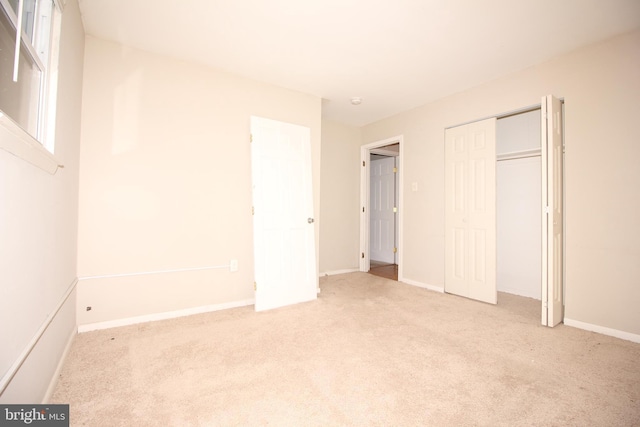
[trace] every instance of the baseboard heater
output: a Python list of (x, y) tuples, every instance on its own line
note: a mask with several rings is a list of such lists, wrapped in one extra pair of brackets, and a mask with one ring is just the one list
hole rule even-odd
[(42, 337), (49, 326), (52, 322), (71, 294), (75, 289), (79, 279), (75, 278), (55, 308), (48, 316), (14, 363), (5, 374), (0, 381), (0, 395), (2, 395), (8, 386)]

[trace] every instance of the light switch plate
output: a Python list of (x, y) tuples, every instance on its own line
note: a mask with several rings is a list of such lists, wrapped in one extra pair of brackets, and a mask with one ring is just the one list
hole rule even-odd
[(230, 262), (230, 264), (229, 268), (230, 272), (237, 272), (238, 270), (238, 260), (234, 259), (233, 258)]

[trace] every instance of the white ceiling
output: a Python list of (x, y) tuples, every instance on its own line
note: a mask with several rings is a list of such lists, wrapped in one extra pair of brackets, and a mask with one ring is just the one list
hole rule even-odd
[[(572, 50), (640, 27), (640, 0), (236, 0), (79, 0), (85, 29), (88, 34), (145, 50), (197, 62), (240, 75), (318, 96), (323, 98), (323, 117), (359, 126), (381, 119), (539, 63)], [(350, 105), (350, 97), (359, 96), (364, 100), (360, 106)]]

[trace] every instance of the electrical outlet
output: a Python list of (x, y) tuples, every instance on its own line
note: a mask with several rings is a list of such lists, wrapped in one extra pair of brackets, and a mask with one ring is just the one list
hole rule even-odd
[(230, 264), (229, 268), (230, 272), (237, 272), (238, 270), (238, 260), (234, 259), (233, 258), (230, 262)]

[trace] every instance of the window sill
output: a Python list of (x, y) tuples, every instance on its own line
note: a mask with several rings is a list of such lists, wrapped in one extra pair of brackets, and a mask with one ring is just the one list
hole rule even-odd
[(10, 118), (0, 111), (0, 148), (20, 158), (52, 175), (56, 172), (59, 167), (63, 167), (58, 160), (35, 139), (25, 131)]

